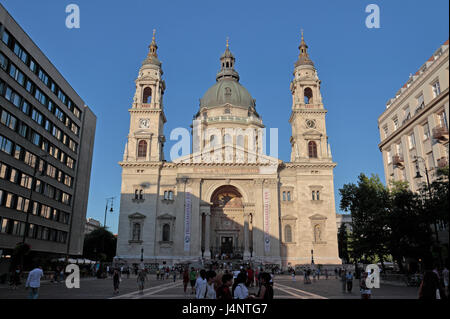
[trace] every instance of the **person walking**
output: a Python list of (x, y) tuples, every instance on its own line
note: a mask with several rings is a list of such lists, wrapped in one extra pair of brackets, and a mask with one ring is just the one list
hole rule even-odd
[(113, 282), (114, 294), (118, 294), (119, 292), (119, 285), (121, 280), (120, 278), (120, 274), (118, 269), (116, 268), (113, 273)]
[(197, 299), (216, 299), (216, 292), (214, 288), (214, 283), (216, 275), (215, 271), (209, 270), (205, 275), (206, 283), (201, 285), (199, 293)]
[(338, 271), (336, 267), (334, 270), (335, 275), (335, 279), (338, 279)]
[(340, 273), (341, 278), (340, 278), (342, 286), (342, 292), (345, 293), (346, 291), (346, 284), (347, 280), (346, 275), (346, 271), (342, 270), (341, 269)]
[(368, 276), (368, 274), (367, 272), (363, 272), (360, 281), (360, 287), (361, 299), (370, 299), (371, 297), (371, 289), (368, 288), (366, 284), (366, 280)]
[(270, 284), (271, 277), (269, 273), (263, 273), (261, 277), (262, 284), (257, 294), (256, 295), (252, 295), (248, 298), (253, 299), (255, 299), (272, 300), (274, 296), (273, 287), (274, 286)]
[(328, 269), (325, 269), (324, 274), (325, 272), (325, 279), (328, 280)]
[(445, 268), (442, 270), (442, 274), (444, 286), (445, 293), (447, 298), (449, 297), (449, 271), (447, 267), (443, 267)]
[(172, 269), (173, 282), (176, 282), (177, 272), (175, 269)]
[(147, 279), (147, 275), (144, 269), (141, 269), (138, 274), (137, 277), (138, 288), (140, 292), (140, 294), (143, 294), (144, 286), (145, 286), (145, 282)]
[(348, 293), (351, 293), (352, 292), (353, 282), (353, 275), (351, 271), (349, 271), (346, 276), (347, 288)]
[(19, 266), (17, 266), (12, 275), (11, 286), (12, 290), (16, 290), (17, 288), (21, 283), (20, 279), (21, 275), (21, 271)]
[(222, 276), (222, 284), (217, 290), (217, 299), (222, 300), (229, 300), (233, 299), (233, 298), (230, 287), (232, 286), (233, 278), (234, 277), (230, 274), (227, 273)]
[(182, 273), (183, 283), (184, 292), (186, 295), (187, 291), (187, 287), (189, 283), (190, 279), (189, 278), (189, 272), (187, 266), (184, 270), (183, 275)]
[(292, 280), (294, 283), (296, 280), (295, 276), (296, 276), (295, 270), (293, 268), (291, 272)]
[(203, 299), (201, 293), (202, 289), (203, 291), (203, 286), (207, 284), (206, 276), (206, 272), (203, 268), (199, 273), (199, 277), (197, 279), (195, 283), (196, 299)]
[(240, 273), (237, 277), (234, 286), (233, 293), (234, 299), (247, 299), (248, 297), (248, 290), (246, 286), (245, 287), (246, 277), (244, 274)]
[(41, 266), (39, 266), (34, 269), (28, 274), (27, 280), (25, 285), (26, 289), (30, 288), (29, 299), (37, 299), (39, 294), (40, 285), (40, 281), (44, 274)]
[(193, 266), (191, 269), (191, 273), (190, 271), (189, 276), (191, 287), (191, 294), (194, 294), (195, 292), (195, 287), (197, 276), (197, 274)]
[(425, 299), (430, 300), (441, 299), (439, 288), (439, 278), (434, 271), (426, 271), (423, 278), (419, 288), (419, 299)]

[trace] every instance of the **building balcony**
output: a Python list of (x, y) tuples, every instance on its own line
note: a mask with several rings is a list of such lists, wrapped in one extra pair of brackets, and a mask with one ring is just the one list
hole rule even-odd
[(433, 138), (440, 142), (445, 142), (449, 140), (449, 135), (448, 128), (440, 125), (440, 126), (435, 127), (433, 130)]
[(392, 157), (392, 161), (393, 165), (397, 167), (402, 168), (404, 167), (404, 159), (402, 155), (397, 154)]
[(446, 157), (443, 157), (439, 159), (438, 158), (437, 163), (439, 168), (442, 168), (448, 166), (448, 161)]

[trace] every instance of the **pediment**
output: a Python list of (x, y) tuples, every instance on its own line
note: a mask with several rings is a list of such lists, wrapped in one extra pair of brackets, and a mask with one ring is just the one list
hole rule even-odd
[(314, 129), (310, 129), (306, 131), (303, 134), (303, 136), (322, 136), (322, 133), (319, 131)]
[(284, 217), (283, 215), (281, 219), (284, 220), (297, 220), (297, 217), (296, 217), (292, 215), (285, 215)]
[(210, 163), (215, 164), (226, 163), (230, 164), (235, 163), (255, 163), (269, 165), (279, 165), (282, 161), (277, 158), (251, 151), (238, 146), (230, 145), (225, 144), (213, 151), (210, 149), (205, 149), (199, 152), (192, 153), (178, 158), (173, 161), (175, 163)]
[(309, 219), (314, 220), (326, 220), (327, 218), (326, 216), (319, 214), (315, 214), (311, 216), (310, 215)]
[(128, 216), (131, 219), (142, 219), (146, 218), (146, 216), (137, 212)]
[(157, 217), (157, 219), (165, 219), (174, 220), (177, 218), (167, 213), (165, 213)]

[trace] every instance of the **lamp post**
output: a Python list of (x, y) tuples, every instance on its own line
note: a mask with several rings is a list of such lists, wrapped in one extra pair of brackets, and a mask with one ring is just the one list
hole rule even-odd
[(312, 250), (311, 248), (311, 264), (314, 265), (313, 248)]
[[(432, 195), (431, 188), (428, 171), (429, 171), (427, 167), (425, 159), (419, 156), (413, 156), (416, 161), (416, 176), (413, 178), (419, 179), (423, 177), (420, 173), (419, 160), (423, 161), (423, 164), (425, 169), (424, 171), (426, 176), (427, 188), (430, 200), (432, 199)], [(437, 226), (436, 220), (434, 220), (434, 228), (436, 240), (436, 244), (438, 249), (439, 261), (441, 266), (443, 264), (442, 259), (440, 244)]]
[(107, 228), (106, 225), (106, 220), (108, 208), (109, 203), (111, 203), (110, 208), (110, 212), (112, 213), (114, 211), (113, 206), (114, 201), (115, 197), (109, 197), (111, 198), (106, 198), (106, 203), (104, 219), (104, 226), (105, 230)]

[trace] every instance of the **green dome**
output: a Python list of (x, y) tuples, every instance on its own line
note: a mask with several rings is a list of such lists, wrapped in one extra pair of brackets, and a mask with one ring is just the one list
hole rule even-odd
[(236, 79), (232, 78), (223, 78), (215, 82), (217, 83), (207, 90), (203, 97), (200, 101), (200, 107), (212, 107), (221, 106), (228, 103), (234, 106), (238, 106), (248, 108), (255, 107), (255, 102), (250, 94)]

